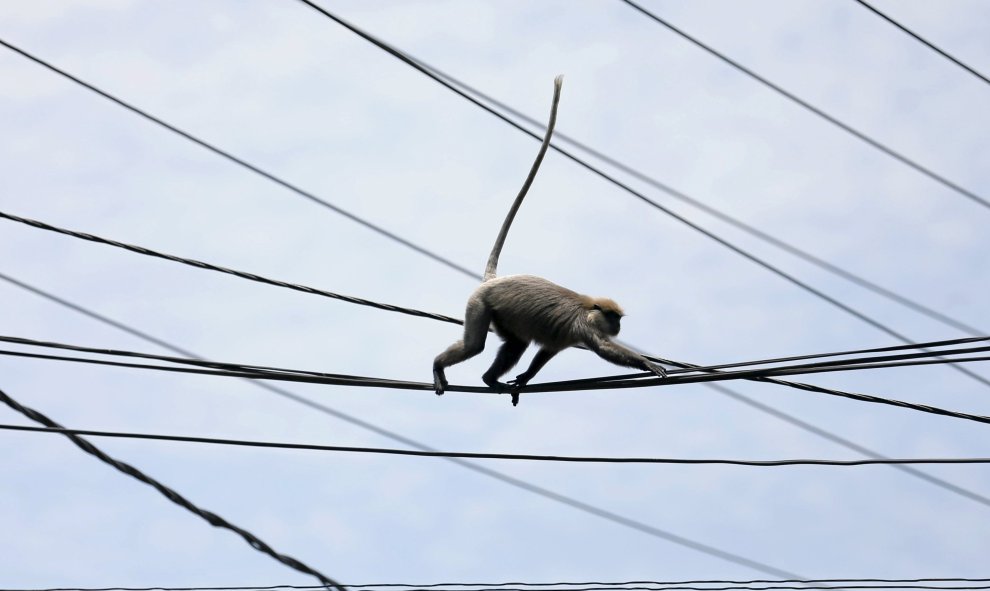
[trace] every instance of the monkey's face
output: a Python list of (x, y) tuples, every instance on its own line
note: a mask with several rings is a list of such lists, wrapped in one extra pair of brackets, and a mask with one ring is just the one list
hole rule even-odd
[(607, 335), (613, 337), (618, 335), (621, 327), (620, 324), (622, 315), (618, 311), (606, 308), (599, 305), (595, 305), (589, 315), (591, 322), (595, 325), (598, 330)]

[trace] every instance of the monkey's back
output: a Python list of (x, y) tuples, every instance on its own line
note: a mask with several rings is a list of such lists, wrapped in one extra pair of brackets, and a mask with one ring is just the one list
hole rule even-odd
[(482, 284), (472, 297), (478, 297), (493, 314), (492, 323), (497, 333), (504, 337), (511, 336), (521, 340), (560, 349), (580, 343), (584, 336), (574, 329), (584, 326), (583, 318), (587, 311), (589, 298), (537, 276), (527, 275), (511, 275), (493, 279)]

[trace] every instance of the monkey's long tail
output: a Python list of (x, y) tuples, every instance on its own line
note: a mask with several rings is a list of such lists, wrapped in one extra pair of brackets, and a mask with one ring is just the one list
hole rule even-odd
[(563, 77), (561, 74), (554, 79), (554, 90), (549, 121), (544, 138), (536, 158), (523, 185), (503, 223), (488, 260), (484, 276), (484, 282), (495, 277), (499, 257), (509, 229), (522, 202), (534, 180), (549, 146), (555, 124)]

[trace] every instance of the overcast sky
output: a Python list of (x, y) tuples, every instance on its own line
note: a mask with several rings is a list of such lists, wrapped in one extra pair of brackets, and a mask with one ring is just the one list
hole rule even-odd
[[(555, 74), (566, 75), (557, 128), (689, 195), (835, 264), (988, 331), (990, 212), (803, 110), (618, 1), (438, 1), (323, 1), (325, 8), (541, 121), (546, 118)], [(537, 149), (537, 143), (301, 3), (288, 0), (63, 1), (0, 2), (0, 38), (409, 241), (481, 273), (492, 241)], [(574, 509), (442, 460), (97, 439), (99, 446), (342, 583), (763, 578), (763, 572)], [(477, 282), (260, 177), (0, 47), (0, 211), (327, 290), (458, 317)], [(990, 466), (925, 467), (923, 471), (985, 498), (977, 500), (889, 467), (599, 466), (484, 461), (482, 465), (691, 541), (806, 577), (985, 577), (990, 538)], [(622, 340), (659, 356), (702, 364), (895, 344), (894, 338), (788, 283), (561, 156), (550, 152), (509, 237), (498, 271), (539, 274), (583, 293), (612, 297), (626, 309)], [(432, 358), (460, 336), (458, 327), (280, 289), (61, 236), (0, 220), (0, 272), (211, 359), (428, 382)], [(646, 7), (811, 103), (977, 194), (990, 198), (990, 87), (849, 0), (757, 1), (644, 1)], [(5, 432), (0, 434), (0, 587), (310, 584), (314, 581), (256, 552), (229, 531), (216, 529), (55, 435)], [(526, 396), (515, 409), (504, 396), (293, 385), (287, 390), (349, 416), (441, 450), (703, 458), (858, 458), (862, 455), (703, 385)], [(373, 431), (238, 380), (0, 357), (0, 390), (69, 427), (360, 446), (406, 447)], [(986, 425), (762, 384), (732, 383), (741, 395), (890, 457), (990, 456)], [(810, 266), (606, 165), (600, 165), (642, 193), (915, 340), (949, 339), (963, 334)], [(165, 350), (0, 280), (0, 334), (157, 353)], [(945, 366), (808, 376), (808, 382), (990, 415), (989, 388)], [(990, 2), (877, 0), (876, 5), (978, 70), (990, 73)], [(568, 351), (550, 362), (539, 381), (622, 373), (586, 352)], [(485, 354), (447, 371), (452, 383), (477, 385), (494, 352), (494, 338)], [(31, 424), (4, 406), (0, 424)]]

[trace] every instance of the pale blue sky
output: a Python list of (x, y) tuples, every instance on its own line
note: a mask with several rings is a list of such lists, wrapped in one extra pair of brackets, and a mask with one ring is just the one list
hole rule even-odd
[[(801, 110), (616, 1), (323, 2), (328, 9), (542, 121), (556, 73), (566, 74), (558, 129), (806, 250), (980, 327), (986, 327), (990, 213)], [(296, 1), (46, 1), (0, 3), (0, 37), (351, 211), (478, 272), (537, 147), (533, 142)], [(760, 573), (580, 513), (439, 460), (247, 450), (146, 442), (98, 441), (100, 446), (341, 582), (752, 578)], [(0, 54), (0, 210), (161, 250), (360, 297), (459, 316), (473, 282), (139, 118), (4, 49)], [(990, 508), (887, 468), (605, 467), (491, 463), (487, 466), (682, 536), (810, 577), (986, 576)], [(621, 338), (656, 355), (702, 363), (890, 344), (892, 339), (799, 290), (551, 153), (508, 237), (499, 272), (540, 274), (582, 292), (613, 297), (629, 312)], [(215, 359), (426, 381), (433, 356), (457, 338), (457, 328), (242, 281), (55, 235), (0, 221), (0, 271)], [(989, 88), (850, 1), (647, 1), (646, 6), (799, 95), (979, 194), (990, 195)], [(54, 436), (0, 432), (0, 587), (311, 583)], [(701, 386), (526, 397), (517, 409), (500, 397), (293, 386), (292, 391), (443, 450), (736, 458), (857, 457), (853, 453)], [(0, 390), (72, 427), (351, 445), (391, 446), (395, 443), (238, 381), (82, 366), (0, 357)], [(737, 384), (737, 391), (890, 456), (987, 456), (990, 452), (985, 426), (764, 385)], [(956, 332), (807, 266), (635, 181), (620, 177), (650, 196), (918, 340), (956, 337)], [(990, 390), (945, 367), (815, 376), (810, 382), (990, 415)], [(0, 281), (0, 334), (154, 352), (156, 348)], [(990, 72), (990, 4), (974, 1), (876, 3), (977, 69)], [(540, 375), (546, 381), (614, 373), (616, 369), (578, 350), (559, 355)], [(990, 467), (927, 467), (925, 471), (990, 497)], [(455, 383), (478, 384), (492, 348), (448, 373)], [(20, 415), (0, 409), (0, 423), (24, 423)]]

